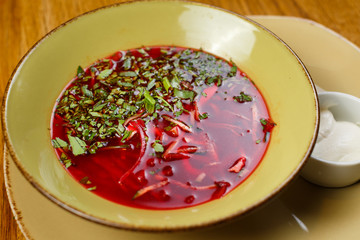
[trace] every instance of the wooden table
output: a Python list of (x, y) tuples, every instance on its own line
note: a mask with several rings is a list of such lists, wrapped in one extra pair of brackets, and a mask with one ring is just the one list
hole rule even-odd
[[(96, 1), (80, 0), (0, 0), (0, 96), (2, 97), (8, 80), (17, 63), (30, 47), (44, 35), (55, 27), (68, 20), (85, 12), (107, 5), (119, 2), (115, 0), (100, 0)], [(337, 32), (360, 47), (360, 0), (225, 0), (198, 0), (198, 1), (224, 8), (243, 15), (275, 15), (294, 16), (306, 18), (316, 21)], [(9, 206), (4, 185), (4, 178), (2, 173), (3, 161), (0, 161), (1, 172), (0, 177), (0, 239), (12, 240), (17, 239), (25, 239), (16, 224)], [(0, 154), (3, 155), (1, 147)]]

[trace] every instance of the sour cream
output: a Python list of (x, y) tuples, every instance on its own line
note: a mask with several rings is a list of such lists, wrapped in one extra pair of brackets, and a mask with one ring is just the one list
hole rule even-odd
[(360, 161), (360, 127), (352, 122), (342, 121), (335, 121), (333, 114), (329, 110), (325, 109), (320, 111), (320, 126), (317, 141), (313, 151), (312, 156), (326, 160), (330, 161), (345, 162)]

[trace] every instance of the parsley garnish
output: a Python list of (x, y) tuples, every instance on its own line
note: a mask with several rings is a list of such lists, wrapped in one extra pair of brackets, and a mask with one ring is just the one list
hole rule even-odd
[(133, 131), (130, 130), (129, 132), (129, 130), (125, 130), (125, 131), (121, 140), (121, 142), (125, 142), (126, 139), (130, 136)]
[(182, 99), (188, 99), (193, 100), (195, 96), (195, 92), (187, 90), (182, 90), (174, 89), (174, 96), (178, 97)]
[(51, 140), (52, 143), (54, 148), (64, 148), (68, 147), (67, 141), (66, 143), (64, 140), (63, 140), (57, 137), (55, 139)]
[(153, 113), (155, 109), (155, 105), (156, 101), (154, 99), (150, 94), (148, 91), (146, 91), (144, 92), (145, 108), (148, 113)]
[(113, 71), (112, 69), (104, 69), (106, 70), (101, 71), (98, 76), (100, 80), (101, 79), (104, 79), (108, 77)]
[(82, 184), (91, 184), (91, 180), (90, 182), (89, 177), (86, 176), (82, 178), (79, 182)]
[(71, 158), (70, 160), (67, 155), (65, 153), (61, 153), (60, 157), (60, 161), (64, 164), (66, 168), (69, 168), (72, 164)]
[(77, 137), (74, 137), (70, 135), (68, 135), (68, 137), (72, 151), (72, 152), (75, 156), (83, 154), (86, 152), (85, 148), (87, 145), (84, 141)]
[(77, 76), (80, 77), (85, 73), (82, 67), (80, 66), (78, 66), (77, 71)]
[(162, 80), (163, 85), (166, 91), (167, 92), (168, 92), (170, 87), (171, 87), (171, 85), (167, 77), (164, 77)]
[(240, 92), (240, 95), (238, 96), (234, 96), (233, 99), (240, 103), (249, 102), (253, 101), (252, 100), (252, 97), (251, 96), (244, 93), (245, 92)]
[(91, 187), (87, 188), (88, 191), (91, 191), (96, 190), (96, 186)]
[[(188, 110), (182, 104), (195, 101), (198, 95), (207, 96), (202, 90), (208, 86), (215, 84), (219, 86), (236, 73), (238, 67), (232, 62), (230, 64), (207, 53), (190, 49), (175, 51), (171, 48), (164, 48), (160, 50), (160, 56), (154, 58), (148, 54), (149, 48), (140, 48), (134, 51), (127, 51), (120, 60), (102, 59), (85, 69), (78, 65), (77, 69), (76, 78), (58, 101), (55, 113), (62, 118), (68, 131), (68, 140), (55, 138), (51, 140), (54, 147), (72, 151), (75, 156), (88, 153), (93, 154), (100, 148), (107, 146), (108, 138), (118, 137), (124, 143), (133, 133), (125, 129), (125, 121), (137, 115), (146, 122), (159, 118), (158, 113), (162, 111), (169, 112), (175, 119)], [(198, 117), (203, 120), (208, 117), (207, 113), (201, 113)], [(160, 143), (155, 149), (161, 150)]]
[(201, 119), (207, 119), (208, 117), (208, 113), (202, 113), (204, 114), (199, 114), (199, 119), (203, 120)]
[(153, 147), (155, 152), (164, 152), (164, 147), (158, 142), (160, 141), (156, 141), (152, 144), (152, 148)]

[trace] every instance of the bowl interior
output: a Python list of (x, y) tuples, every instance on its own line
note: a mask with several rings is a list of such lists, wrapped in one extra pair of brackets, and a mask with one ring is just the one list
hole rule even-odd
[[(296, 175), (312, 148), (318, 125), (318, 111), (317, 100), (312, 81), (301, 63), (285, 45), (271, 33), (249, 20), (237, 15), (218, 9), (194, 3), (182, 2), (145, 1), (121, 4), (98, 10), (70, 21), (49, 34), (30, 50), (16, 70), (9, 85), (3, 110), (3, 123), (6, 141), (10, 152), (20, 170), (34, 186), (52, 200), (74, 213), (94, 221), (118, 227), (147, 230), (180, 229), (210, 224), (236, 216), (254, 208), (273, 196)], [(57, 159), (50, 142), (50, 119), (53, 106), (61, 91), (74, 76), (78, 65), (85, 66), (116, 51), (144, 46), (173, 45), (203, 49), (228, 60), (232, 59), (255, 83), (266, 100), (272, 119), (278, 124), (273, 132), (268, 150), (262, 162), (253, 174), (234, 191), (222, 198), (205, 204), (185, 209), (161, 211), (134, 209), (109, 202), (87, 191), (69, 176)]]

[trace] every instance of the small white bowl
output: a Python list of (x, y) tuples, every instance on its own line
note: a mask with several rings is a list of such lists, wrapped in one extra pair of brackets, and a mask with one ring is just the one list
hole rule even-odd
[[(344, 187), (355, 183), (360, 180), (360, 160), (353, 162), (339, 162), (318, 158), (311, 155), (301, 171), (301, 175), (307, 180), (315, 184), (326, 187)], [(318, 92), (320, 108), (321, 109), (325, 107), (331, 111), (336, 121), (346, 121), (356, 123), (356, 124), (360, 122), (360, 99), (351, 95), (338, 92)]]

